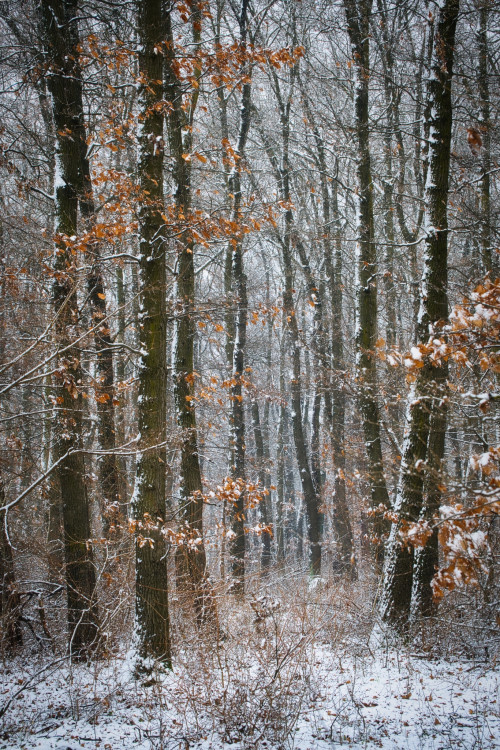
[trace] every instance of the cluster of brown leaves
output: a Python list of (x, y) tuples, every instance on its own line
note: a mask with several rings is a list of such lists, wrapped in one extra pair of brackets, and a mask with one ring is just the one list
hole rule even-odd
[(470, 508), (465, 508), (460, 502), (441, 507), (441, 516), (442, 520), (439, 530), (439, 540), (444, 559), (444, 563), (436, 574), (432, 583), (434, 596), (436, 600), (442, 599), (446, 592), (465, 585), (477, 585), (481, 574), (486, 573), (488, 569), (485, 558), (489, 551), (489, 545), (487, 529), (487, 522), (491, 515), (500, 511), (500, 496), (494, 504), (486, 502), (481, 498)]
[(225, 477), (222, 483), (213, 490), (209, 491), (204, 497), (205, 502), (210, 503), (226, 503), (230, 506), (235, 506), (243, 495), (245, 509), (255, 508), (261, 503), (268, 494), (268, 490), (264, 488), (257, 482), (247, 482), (240, 478), (234, 479), (230, 477)]

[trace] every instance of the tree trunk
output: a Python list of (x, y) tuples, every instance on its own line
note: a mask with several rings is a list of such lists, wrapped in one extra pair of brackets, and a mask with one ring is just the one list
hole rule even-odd
[(262, 574), (266, 575), (272, 562), (271, 549), (271, 543), (272, 535), (270, 529), (272, 525), (272, 515), (269, 501), (270, 495), (270, 487), (269, 474), (268, 459), (266, 462), (266, 450), (258, 402), (254, 400), (251, 408), (258, 475), (260, 487), (266, 492), (259, 506), (260, 518), (261, 523), (266, 529), (261, 532), (262, 538), (261, 567)]
[[(232, 197), (232, 220), (238, 227), (236, 234), (231, 240), (232, 253), (231, 264), (231, 288), (235, 306), (234, 318), (230, 329), (234, 336), (232, 343), (232, 351), (228, 347), (228, 354), (232, 354), (231, 383), (230, 397), (231, 403), (231, 474), (233, 479), (246, 481), (245, 457), (245, 416), (243, 387), (248, 309), (247, 284), (243, 258), (243, 233), (240, 226), (242, 219), (241, 213), (242, 193), (241, 178), (245, 148), (250, 127), (251, 101), (251, 68), (243, 58), (240, 74), (244, 79), (242, 89), (240, 121), (237, 146), (235, 152), (235, 163), (228, 180), (229, 193)], [(245, 539), (244, 528), (246, 495), (242, 491), (232, 505), (231, 524), (233, 534), (231, 542), (232, 573), (234, 578), (234, 592), (241, 596), (244, 591), (245, 567)], [(242, 0), (239, 22), (241, 54), (246, 55), (248, 14), (248, 0)]]
[[(489, 82), (489, 63), (488, 23), (490, 0), (480, 0), (479, 15), (479, 26), (477, 34), (477, 41), (479, 61), (478, 70), (478, 78), (480, 102), (480, 123), (482, 144), (481, 163), (481, 183), (480, 202), (482, 215), (481, 220), (481, 255), (483, 272), (493, 272), (492, 232), (491, 215), (490, 181), (491, 163), (491, 112)], [(498, 269), (498, 264), (495, 264), (495, 273)]]
[[(429, 550), (419, 554), (419, 565), (415, 569), (413, 551), (400, 541), (399, 534), (401, 522), (416, 522), (421, 518), (431, 522), (439, 498), (436, 494), (438, 475), (443, 453), (446, 413), (443, 399), (446, 394), (447, 367), (445, 363), (436, 368), (427, 357), (419, 371), (409, 399), (407, 436), (405, 440), (398, 493), (395, 508), (399, 521), (393, 524), (388, 547), (382, 602), (382, 617), (401, 628), (410, 613), (413, 588), (415, 599), (415, 609), (427, 614), (431, 595), (429, 589), (431, 570), (436, 561), (437, 554), (435, 537), (431, 538)], [(430, 336), (438, 335), (448, 316), (447, 275), (447, 237), (448, 233), (447, 208), (452, 122), (452, 105), (451, 88), (455, 32), (460, 0), (445, 0), (437, 19), (427, 109), (429, 120), (429, 162), (426, 190), (426, 248), (418, 331), (419, 343), (425, 344)], [(428, 484), (427, 497), (423, 498), (426, 480)]]
[[(12, 651), (20, 647), (23, 642), (20, 620), (20, 598), (16, 583), (12, 546), (7, 531), (7, 520), (5, 511), (0, 511), (0, 518), (1, 527), (0, 532), (0, 580), (1, 584), (0, 601), (0, 638), (2, 645)], [(5, 496), (3, 480), (0, 474), (0, 508), (5, 505)]]
[(347, 17), (348, 27), (356, 73), (355, 130), (357, 147), (358, 207), (356, 282), (356, 365), (359, 400), (368, 465), (369, 481), (371, 494), (370, 509), (372, 514), (371, 531), (373, 537), (375, 563), (380, 566), (383, 560), (384, 544), (387, 527), (383, 514), (390, 504), (383, 467), (379, 406), (377, 400), (378, 387), (376, 362), (377, 320), (377, 255), (375, 242), (371, 166), (369, 140), (369, 78), (370, 74), (369, 41), (369, 31), (372, 0), (344, 0)]
[[(112, 341), (107, 314), (106, 291), (102, 266), (100, 258), (100, 243), (96, 238), (89, 250), (93, 257), (92, 266), (87, 278), (87, 286), (91, 310), (96, 356), (96, 394), (98, 423), (97, 427), (99, 447), (103, 452), (98, 461), (98, 472), (104, 533), (108, 537), (110, 526), (122, 519), (118, 464), (116, 453), (115, 408), (116, 395), (114, 378)], [(95, 228), (96, 216), (89, 160), (86, 149), (86, 137), (83, 141), (85, 148), (81, 152), (84, 195), (79, 199), (82, 217), (87, 220), (90, 233)], [(81, 119), (83, 123), (83, 101), (82, 104)]]
[[(179, 548), (177, 554), (178, 586), (191, 592), (198, 623), (213, 623), (215, 619), (215, 605), (208, 576), (203, 529), (203, 490), (198, 443), (198, 436), (194, 401), (195, 385), (194, 358), (194, 344), (196, 335), (195, 308), (194, 243), (190, 235), (189, 226), (191, 207), (191, 170), (189, 160), (183, 158), (192, 151), (192, 129), (198, 88), (194, 89), (187, 114), (183, 107), (182, 89), (176, 73), (175, 46), (169, 9), (166, 14), (166, 51), (165, 68), (166, 96), (171, 105), (168, 117), (168, 125), (170, 149), (173, 160), (173, 173), (178, 240), (177, 249), (176, 312), (174, 334), (174, 398), (178, 425), (181, 433), (180, 478), (180, 509), (187, 543)], [(199, 45), (201, 36), (201, 10), (199, 4), (194, 2), (191, 13), (194, 45)], [(201, 71), (197, 66), (195, 75), (199, 76)]]
[[(309, 544), (310, 571), (313, 576), (320, 575), (321, 569), (321, 536), (320, 497), (314, 482), (312, 465), (307, 448), (303, 412), (301, 353), (301, 344), (293, 296), (294, 292), (292, 256), (292, 248), (294, 244), (298, 249), (310, 292), (315, 305), (315, 334), (321, 330), (321, 306), (318, 289), (311, 275), (306, 254), (294, 229), (293, 212), (291, 208), (285, 210), (285, 224), (283, 237), (279, 237), (282, 253), (284, 276), (283, 305), (284, 325), (288, 341), (291, 347), (292, 375), (290, 386), (292, 428), (295, 451), (307, 516), (307, 528)], [(289, 156), (290, 124), (290, 112), (293, 95), (293, 89), (297, 73), (296, 64), (292, 68), (292, 80), (286, 100), (281, 93), (279, 79), (273, 74), (274, 88), (280, 112), (282, 147), (281, 166), (273, 147), (262, 127), (262, 122), (259, 115), (259, 129), (263, 138), (267, 154), (278, 184), (282, 201), (289, 206), (291, 201), (291, 170)]]
[(57, 469), (62, 494), (68, 611), (69, 649), (73, 658), (86, 658), (97, 645), (98, 623), (95, 595), (96, 580), (92, 549), (88, 542), (91, 537), (90, 519), (82, 444), (82, 431), (83, 397), (81, 392), (82, 374), (80, 350), (72, 344), (79, 321), (75, 259), (71, 251), (71, 238), (77, 234), (77, 218), (78, 198), (83, 194), (83, 179), (80, 155), (85, 144), (81, 142), (82, 126), (79, 104), (81, 97), (81, 75), (78, 58), (77, 4), (75, 0), (43, 0), (40, 5), (41, 32), (46, 45), (48, 66), (47, 83), (51, 95), (56, 138), (56, 170), (55, 191), (57, 231), (54, 265), (53, 304), (57, 316), (56, 333), (58, 346), (66, 349), (60, 359), (57, 373), (60, 413), (55, 440), (55, 458), (61, 461)]
[[(293, 219), (292, 210), (288, 209), (285, 214), (285, 234), (282, 247), (283, 251), (283, 263), (285, 271), (285, 286), (283, 294), (283, 308), (286, 327), (292, 349), (292, 378), (290, 386), (292, 415), (291, 417), (296, 456), (307, 515), (307, 526), (310, 555), (310, 570), (312, 575), (317, 576), (321, 574), (321, 555), (319, 499), (314, 483), (306, 443), (302, 415), (301, 352), (300, 340), (293, 299), (293, 279), (291, 249), (291, 235)], [(288, 183), (289, 177), (287, 161), (287, 155), (284, 161), (287, 166), (283, 170), (285, 176), (285, 195), (290, 199)]]
[(151, 659), (163, 662), (168, 668), (171, 664), (166, 551), (161, 529), (165, 519), (166, 471), (166, 394), (167, 382), (166, 359), (166, 278), (164, 224), (162, 213), (164, 209), (163, 180), (164, 155), (163, 146), (163, 114), (157, 104), (163, 100), (162, 76), (163, 72), (163, 55), (157, 51), (164, 40), (164, 22), (161, 0), (141, 0), (138, 7), (139, 53), (139, 71), (141, 79), (139, 91), (141, 130), (139, 136), (139, 158), (138, 171), (142, 198), (139, 207), (140, 256), (139, 269), (140, 317), (139, 347), (142, 352), (139, 373), (138, 423), (140, 440), (132, 514), (140, 527), (136, 542), (136, 635), (138, 654), (138, 671), (151, 672)]

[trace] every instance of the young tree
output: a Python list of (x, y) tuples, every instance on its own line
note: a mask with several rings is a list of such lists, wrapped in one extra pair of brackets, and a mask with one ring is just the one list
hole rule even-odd
[[(231, 286), (236, 308), (231, 328), (234, 333), (232, 344), (231, 381), (231, 473), (234, 480), (246, 480), (245, 458), (245, 410), (243, 387), (245, 360), (246, 332), (248, 313), (247, 280), (244, 268), (243, 249), (243, 234), (241, 226), (242, 182), (242, 172), (245, 147), (250, 127), (251, 107), (251, 68), (244, 59), (241, 72), (244, 81), (242, 85), (241, 110), (237, 146), (235, 152), (235, 164), (229, 176), (228, 185), (229, 192), (232, 197), (232, 221), (238, 226), (237, 235), (231, 239)], [(231, 523), (233, 534), (231, 543), (232, 571), (235, 582), (235, 591), (241, 595), (244, 590), (245, 568), (245, 535), (244, 531), (245, 509), (245, 493), (242, 491), (233, 505)], [(242, 0), (241, 11), (238, 19), (240, 34), (240, 43), (243, 56), (247, 54), (248, 14), (248, 0)]]

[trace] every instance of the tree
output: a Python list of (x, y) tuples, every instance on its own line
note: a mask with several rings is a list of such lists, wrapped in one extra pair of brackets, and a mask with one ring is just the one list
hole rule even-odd
[[(192, 206), (191, 185), (191, 156), (193, 148), (192, 132), (199, 93), (200, 61), (195, 62), (193, 91), (184, 103), (182, 86), (178, 74), (170, 8), (166, 13), (166, 49), (164, 73), (168, 103), (168, 126), (170, 149), (173, 160), (173, 180), (175, 188), (175, 218), (178, 234), (176, 246), (176, 308), (174, 339), (174, 393), (177, 421), (181, 432), (180, 481), (181, 518), (184, 524), (185, 544), (178, 550), (177, 567), (179, 587), (189, 587), (193, 594), (198, 621), (215, 623), (215, 606), (208, 575), (203, 535), (203, 493), (194, 396), (195, 391), (194, 348), (196, 333), (195, 308), (195, 244), (190, 226)], [(196, 2), (192, 6), (190, 18), (194, 48), (198, 51), (201, 39), (202, 17), (200, 4)]]
[(83, 408), (81, 355), (73, 340), (79, 317), (75, 257), (72, 251), (72, 242), (77, 233), (78, 198), (83, 194), (84, 186), (80, 154), (85, 145), (81, 107), (81, 78), (78, 59), (77, 3), (73, 0), (44, 0), (40, 6), (40, 28), (46, 47), (47, 86), (51, 95), (54, 124), (56, 131), (56, 167), (55, 196), (57, 220), (54, 257), (53, 305), (56, 316), (56, 341), (62, 353), (59, 357), (57, 373), (57, 399), (62, 411), (57, 427), (56, 445), (57, 471), (62, 495), (70, 654), (76, 658), (85, 658), (97, 644), (98, 632), (97, 604), (95, 596), (96, 579), (91, 545), (91, 532), (84, 459), (82, 451)]
[(418, 328), (419, 348), (416, 357), (423, 359), (408, 402), (408, 420), (397, 499), (394, 508), (396, 519), (392, 526), (388, 547), (382, 603), (382, 614), (385, 619), (399, 626), (408, 618), (413, 603), (414, 612), (430, 614), (432, 595), (430, 585), (438, 560), (437, 530), (433, 532), (427, 543), (418, 553), (415, 562), (413, 550), (400, 536), (401, 524), (432, 519), (440, 504), (440, 468), (443, 456), (447, 406), (446, 401), (447, 363), (443, 361), (436, 365), (425, 352), (426, 343), (440, 332), (448, 318), (448, 229), (447, 212), (452, 124), (452, 82), (455, 34), (459, 8), (459, 0), (445, 0), (436, 18), (431, 74), (428, 93), (429, 141), (429, 161), (426, 191), (426, 249)]
[[(8, 526), (5, 509), (0, 513), (0, 521), (2, 525), (0, 548), (0, 569), (1, 595), (0, 599), (1, 637), (2, 645), (13, 651), (22, 645), (23, 641), (20, 620), (20, 600), (18, 588), (16, 584), (12, 547), (8, 534)], [(3, 481), (0, 474), (0, 502), (3, 507), (5, 501), (5, 495)]]
[[(230, 244), (231, 262), (231, 287), (235, 300), (236, 311), (230, 329), (235, 333), (229, 349), (232, 361), (231, 366), (231, 474), (234, 480), (246, 480), (245, 460), (245, 419), (243, 391), (245, 360), (246, 332), (248, 313), (247, 280), (244, 268), (243, 251), (243, 235), (241, 225), (242, 175), (244, 152), (250, 126), (251, 108), (251, 66), (244, 60), (241, 72), (243, 79), (241, 101), (241, 111), (238, 138), (234, 156), (235, 163), (228, 180), (228, 187), (232, 200), (232, 220), (238, 229)], [(231, 526), (233, 534), (231, 542), (232, 571), (235, 582), (235, 589), (238, 594), (244, 593), (245, 565), (245, 535), (244, 531), (245, 509), (245, 493), (241, 492), (233, 504), (231, 516)], [(242, 0), (240, 15), (238, 19), (242, 54), (246, 56), (248, 16), (248, 0)]]
[(372, 532), (374, 539), (375, 560), (379, 566), (383, 561), (384, 541), (387, 526), (383, 513), (391, 506), (384, 474), (378, 397), (377, 373), (375, 352), (378, 335), (377, 322), (377, 302), (378, 296), (377, 273), (377, 253), (374, 234), (373, 192), (369, 136), (369, 88), (370, 72), (369, 31), (372, 0), (344, 0), (356, 78), (355, 109), (355, 129), (357, 150), (358, 208), (356, 278), (356, 310), (357, 330), (356, 335), (357, 379), (359, 399), (368, 464), (368, 471), (371, 494)]
[(138, 423), (140, 439), (133, 504), (134, 517), (140, 531), (136, 546), (136, 634), (140, 668), (149, 668), (149, 659), (156, 659), (169, 666), (171, 662), (166, 549), (160, 527), (165, 523), (167, 417), (166, 412), (166, 290), (165, 237), (163, 175), (164, 164), (163, 61), (162, 46), (164, 42), (165, 19), (161, 0), (140, 0), (138, 5), (139, 59), (140, 86), (139, 91), (140, 120), (138, 176), (141, 192), (139, 211), (140, 256), (139, 271), (141, 303), (139, 337), (140, 349)]

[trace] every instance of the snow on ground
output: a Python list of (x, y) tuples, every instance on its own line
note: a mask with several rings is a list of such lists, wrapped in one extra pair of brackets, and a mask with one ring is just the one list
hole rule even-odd
[[(247, 748), (331, 750), (338, 747), (428, 750), (500, 748), (500, 671), (494, 663), (430, 661), (408, 651), (380, 647), (356, 657), (338, 645), (333, 648), (324, 643), (310, 642), (279, 657), (275, 668), (267, 650), (265, 660), (256, 652), (244, 655), (236, 672), (221, 653), (212, 655), (210, 664), (195, 655), (179, 663), (172, 673), (161, 675), (155, 685), (146, 688), (131, 677), (130, 660), (117, 658), (94, 667), (57, 665), (40, 675), (14, 699), (0, 721), (0, 749), (74, 750), (78, 748), (112, 750), (132, 748), (139, 750), (236, 750)], [(42, 665), (22, 666), (11, 661), (0, 668), (0, 699), (3, 706)]]

